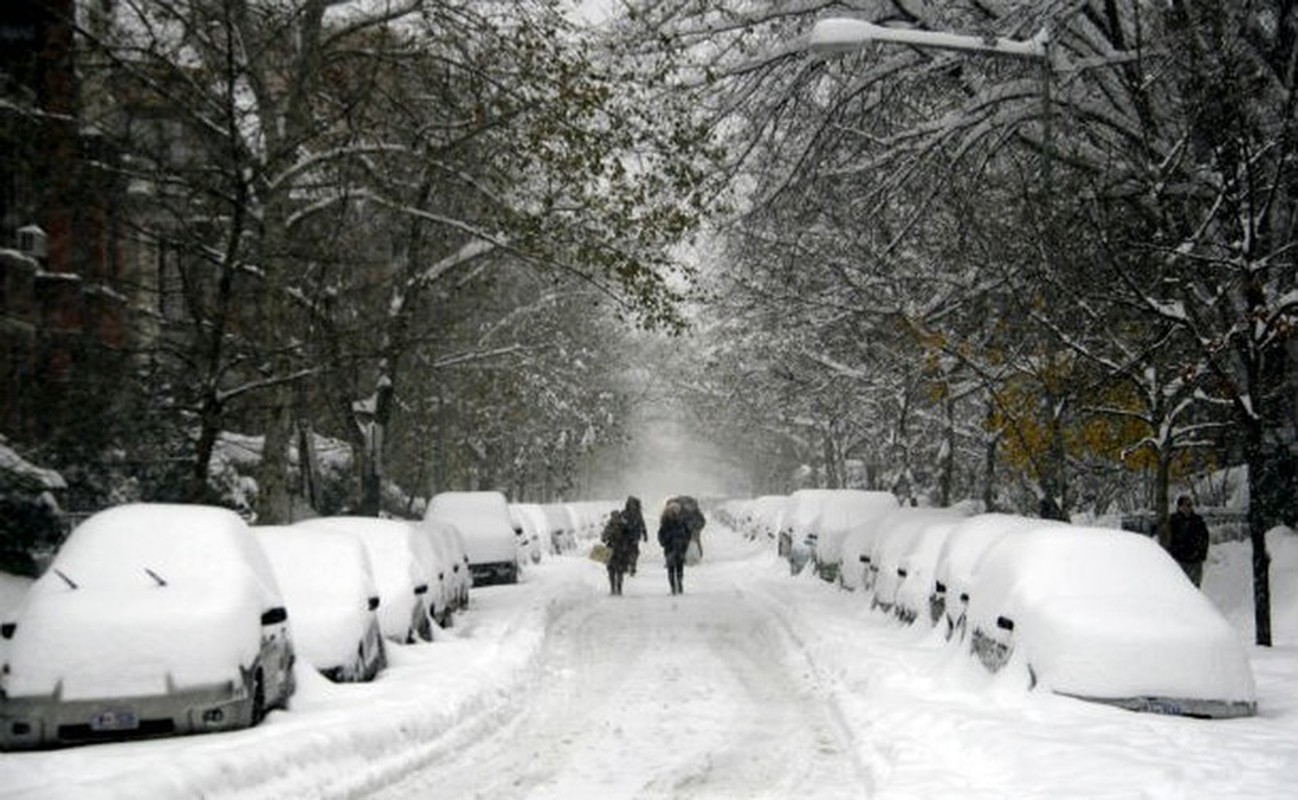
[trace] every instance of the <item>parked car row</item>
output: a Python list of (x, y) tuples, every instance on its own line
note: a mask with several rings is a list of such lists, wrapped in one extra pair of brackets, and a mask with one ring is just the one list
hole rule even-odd
[(249, 526), (232, 510), (207, 506), (170, 504), (128, 504), (96, 513), (75, 529), (0, 632), (0, 750), (233, 729), (255, 725), (273, 708), (286, 707), (294, 692), (293, 665), (298, 658), (335, 682), (368, 681), (382, 671), (390, 645), (432, 641), (468, 603), (472, 584), (518, 580), (517, 546), (504, 496), (494, 492), (435, 495), (422, 521), (342, 516), (305, 520), (288, 525)]
[(860, 496), (870, 494), (820, 490), (722, 503), (719, 518), (750, 538), (773, 540), (794, 573), (810, 562), (823, 579), (865, 596), (872, 607), (905, 623), (938, 628), (949, 646), (967, 654), (992, 673), (1017, 675), (1026, 687), (1135, 710), (1200, 717), (1235, 717), (1256, 714), (1256, 693), (1247, 655), (1237, 633), (1153, 538), (1121, 530), (1080, 526), (1008, 514), (974, 513), (969, 508), (943, 509), (905, 507)]
[(584, 542), (596, 540), (609, 514), (623, 504), (613, 501), (584, 501), (578, 502), (539, 504), (533, 503), (511, 503), (509, 509), (519, 549), (525, 560), (538, 563), (544, 554), (558, 555), (574, 552)]

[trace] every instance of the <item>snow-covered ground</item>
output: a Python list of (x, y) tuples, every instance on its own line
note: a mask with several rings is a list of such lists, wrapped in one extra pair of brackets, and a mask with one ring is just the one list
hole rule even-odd
[[(475, 589), (471, 607), (439, 641), (392, 648), (391, 665), (372, 685), (333, 685), (303, 669), (291, 711), (274, 711), (262, 726), (248, 731), (0, 756), (0, 797), (81, 798), (489, 797), (578, 798), (654, 797), (1101, 798), (1293, 797), (1298, 755), (1298, 547), (1292, 534), (1276, 541), (1273, 570), (1274, 648), (1249, 648), (1259, 702), (1258, 717), (1216, 722), (1141, 714), (1040, 693), (986, 675), (976, 662), (945, 647), (939, 636), (869, 611), (860, 595), (841, 591), (807, 574), (794, 579), (769, 548), (710, 525), (706, 561), (686, 571), (686, 595), (673, 598), (655, 552), (648, 550), (622, 598), (608, 597), (601, 566), (577, 556), (552, 558), (528, 569), (521, 585)], [(1214, 546), (1204, 586), (1246, 640), (1251, 640), (1247, 543)], [(16, 601), (23, 584), (0, 579), (0, 610)]]

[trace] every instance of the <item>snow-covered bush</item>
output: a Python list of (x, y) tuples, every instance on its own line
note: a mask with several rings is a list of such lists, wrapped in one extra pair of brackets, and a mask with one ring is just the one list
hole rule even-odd
[(39, 550), (52, 548), (58, 544), (64, 532), (63, 514), (55, 494), (68, 488), (64, 478), (56, 471), (36, 466), (23, 458), (0, 437), (0, 571), (34, 577), (37, 571), (34, 555)]

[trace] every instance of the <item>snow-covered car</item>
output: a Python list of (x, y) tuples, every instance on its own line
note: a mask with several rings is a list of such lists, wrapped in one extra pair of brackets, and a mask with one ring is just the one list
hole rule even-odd
[(458, 598), (460, 607), (467, 607), (470, 600), (470, 591), (473, 584), (473, 579), (468, 552), (468, 546), (463, 534), (454, 524), (445, 523), (448, 530), (447, 538), (451, 545), (453, 557), (456, 561), (454, 569), (459, 589)]
[(964, 517), (953, 515), (936, 518), (921, 526), (909, 547), (901, 556), (897, 566), (898, 584), (894, 593), (893, 614), (903, 622), (910, 624), (920, 621), (930, 628), (936, 621), (932, 615), (931, 599), (937, 561), (944, 543)]
[(463, 537), (475, 586), (494, 583), (516, 583), (519, 575), (518, 550), (506, 500), (501, 492), (480, 491), (476, 492), (443, 492), (434, 496), (428, 506), (424, 519), (435, 519), (450, 523), (458, 529)]
[(790, 504), (783, 517), (778, 535), (777, 552), (787, 560), (792, 574), (798, 574), (811, 560), (818, 537), (818, 521), (826, 503), (836, 490), (820, 489), (804, 489), (795, 491), (790, 497)]
[(557, 555), (575, 550), (577, 545), (573, 521), (565, 505), (558, 503), (551, 503), (542, 506), (546, 519), (547, 528), (549, 533), (549, 543), (552, 554)]
[(787, 495), (769, 495), (758, 498), (757, 509), (754, 514), (755, 537), (773, 541), (777, 539), (780, 522), (786, 510), (790, 504), (791, 498)]
[(991, 671), (1020, 670), (1028, 686), (1139, 711), (1202, 717), (1235, 717), (1256, 714), (1255, 688), (1248, 657), (1235, 631), (1210, 600), (1189, 582), (1178, 565), (1151, 537), (1112, 529), (1063, 526), (1044, 535), (1039, 531), (1020, 532), (1001, 538), (985, 554), (974, 578), (975, 588), (967, 610), (971, 652)]
[(539, 504), (531, 503), (511, 503), (509, 509), (521, 555), (526, 560), (535, 564), (541, 561), (545, 545), (545, 541), (548, 537), (544, 512)]
[(380, 599), (378, 613), (381, 629), (385, 638), (398, 643), (412, 643), (418, 640), (431, 641), (432, 626), (438, 612), (438, 601), (433, 592), (434, 570), (431, 544), (409, 521), (359, 516), (336, 516), (304, 520), (293, 524), (303, 529), (339, 532), (356, 537), (365, 548), (371, 564)]
[(811, 553), (813, 567), (821, 578), (830, 582), (837, 582), (842, 560), (842, 548), (843, 542), (853, 527), (887, 514), (899, 507), (895, 496), (888, 491), (836, 490), (822, 499), (821, 510), (815, 524), (815, 545)]
[(429, 542), (437, 555), (439, 572), (438, 576), (445, 588), (446, 602), (445, 612), (438, 620), (444, 629), (453, 626), (455, 612), (467, 607), (472, 580), (467, 554), (462, 535), (452, 524), (440, 520), (424, 519), (415, 526)]
[(941, 625), (947, 637), (963, 638), (966, 632), (965, 615), (970, 597), (972, 580), (980, 560), (990, 547), (1005, 536), (1016, 532), (1065, 527), (1066, 523), (1018, 515), (992, 512), (980, 514), (961, 520), (944, 541), (935, 566), (933, 586), (930, 598), (930, 615), (935, 625)]
[(955, 522), (962, 517), (959, 511), (949, 509), (904, 507), (889, 516), (886, 528), (879, 533), (870, 552), (869, 574), (866, 580), (866, 588), (871, 596), (871, 606), (893, 613), (899, 589), (909, 576), (909, 566), (906, 562), (907, 557), (919, 543), (924, 533), (930, 526)]
[[(873, 574), (871, 570), (871, 561), (876, 542), (894, 523), (896, 519), (903, 518), (915, 509), (908, 507), (899, 507), (882, 514), (868, 516), (854, 521), (849, 527), (840, 545), (840, 566), (838, 578), (840, 587), (851, 591), (872, 588)], [(870, 600), (872, 596), (867, 592), (865, 597)]]
[(0, 669), (0, 747), (15, 749), (232, 729), (256, 725), (271, 708), (286, 706), (295, 689), (292, 668), (295, 657), (286, 608), (270, 564), (243, 520), (231, 510), (207, 506), (164, 504), (128, 504), (93, 514), (73, 531), (42, 576), (33, 583), (13, 623), (6, 627), (6, 661)]
[(333, 682), (370, 681), (385, 665), (383, 638), (377, 613), (381, 600), (375, 584), (368, 554), (363, 544), (355, 537), (332, 531), (308, 530), (292, 526), (254, 526), (252, 530), (271, 564), (289, 611), (297, 655)]
[(622, 508), (622, 504), (616, 502), (615, 501), (584, 501), (565, 503), (572, 520), (575, 538), (583, 542), (593, 542), (598, 539), (610, 514)]

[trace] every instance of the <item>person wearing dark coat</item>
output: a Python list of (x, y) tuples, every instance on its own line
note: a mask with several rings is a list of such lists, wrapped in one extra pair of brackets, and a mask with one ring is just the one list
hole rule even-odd
[(683, 593), (683, 573), (686, 551), (691, 539), (691, 531), (686, 517), (680, 504), (674, 500), (668, 502), (661, 517), (658, 533), (658, 541), (664, 552), (672, 595)]
[(623, 577), (629, 566), (632, 548), (631, 543), (635, 541), (621, 511), (612, 511), (601, 534), (601, 541), (610, 549), (610, 556), (607, 565), (611, 595), (622, 595)]
[(1194, 511), (1192, 499), (1187, 495), (1181, 495), (1177, 501), (1177, 509), (1170, 517), (1170, 535), (1169, 550), (1174, 559), (1178, 562), (1187, 576), (1197, 588), (1201, 585), (1203, 570), (1210, 542), (1210, 536), (1205, 521)]
[(640, 541), (648, 541), (647, 532), (642, 513), (640, 500), (634, 496), (628, 496), (622, 514), (623, 519), (628, 529), (628, 536), (630, 551), (628, 570), (630, 575), (635, 576), (639, 553)]

